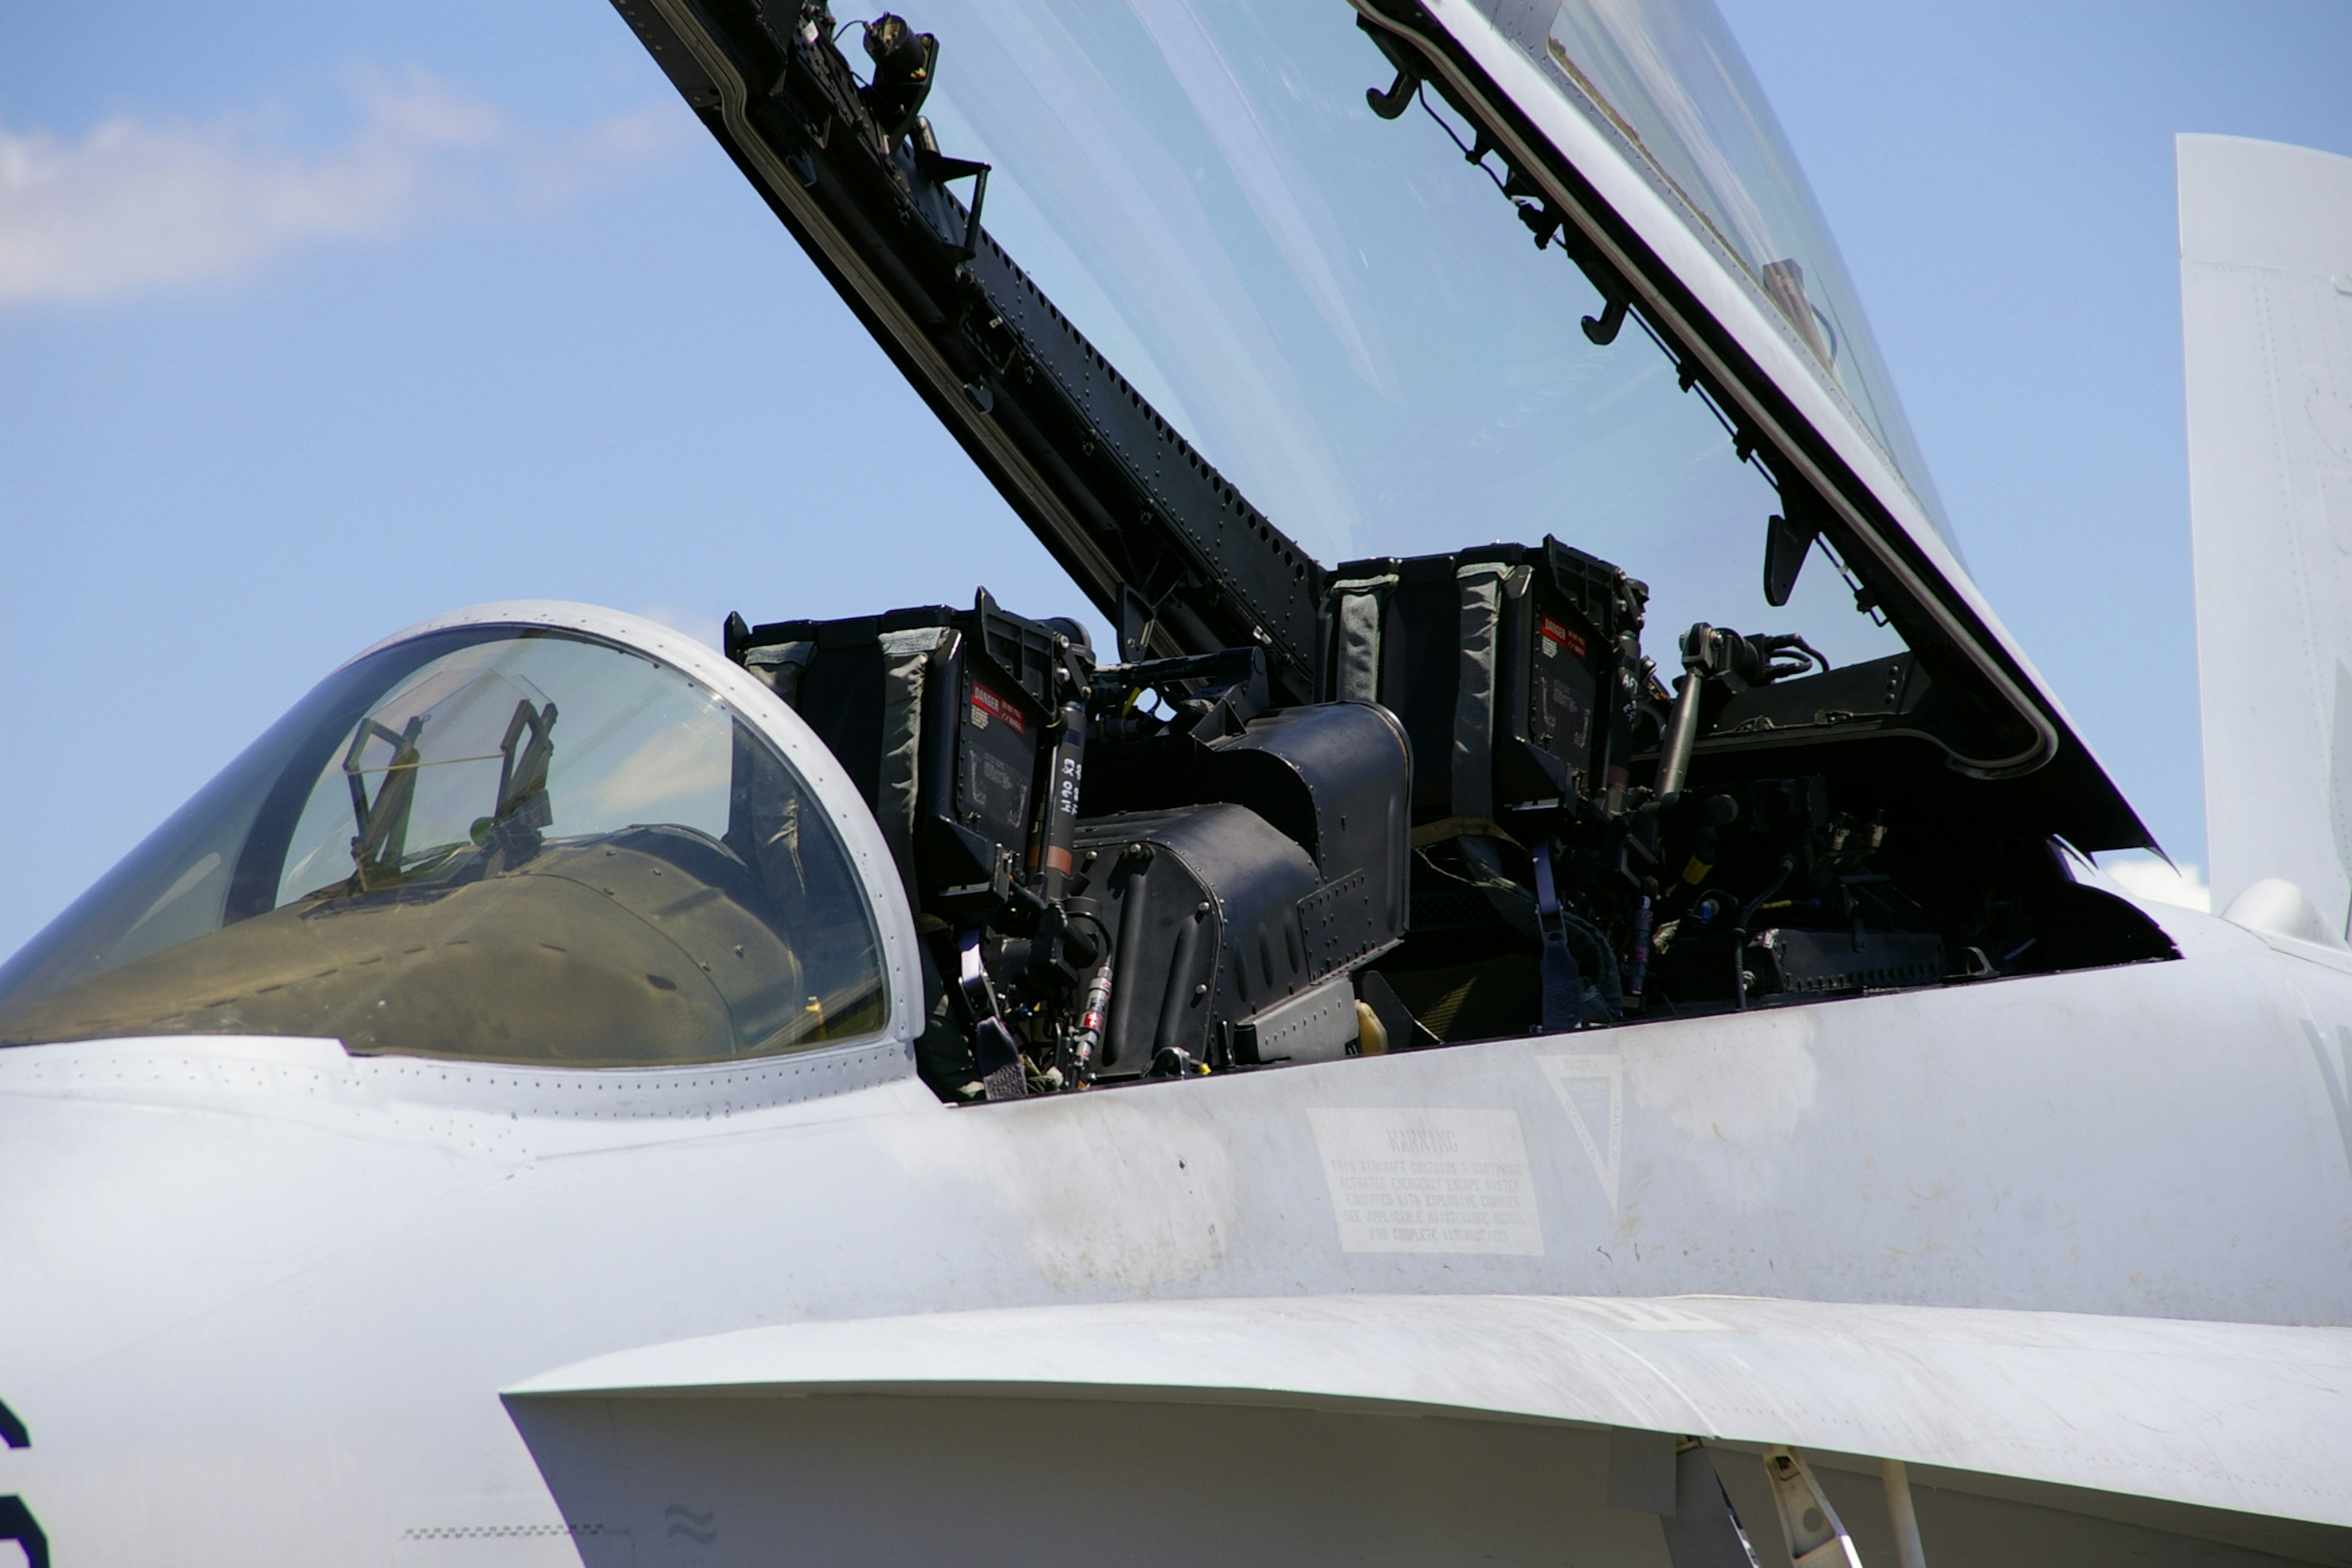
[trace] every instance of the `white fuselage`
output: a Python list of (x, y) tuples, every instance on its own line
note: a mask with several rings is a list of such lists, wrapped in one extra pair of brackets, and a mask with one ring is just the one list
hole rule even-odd
[(0, 1396), (30, 1429), (30, 1447), (0, 1453), (0, 1491), (23, 1496), (63, 1563), (429, 1562), (436, 1541), (574, 1551), (499, 1391), (558, 1365), (635, 1346), (793, 1321), (1147, 1299), (1475, 1293), (1654, 1297), (1691, 1292), (2279, 1324), (2352, 1325), (2352, 1124), (2344, 1096), (2352, 963), (2291, 956), (2219, 920), (2165, 910), (2183, 960), (963, 1109), (940, 1106), (889, 1048), (675, 1069), (558, 1071), (347, 1055), (331, 1040), (194, 1037), (51, 1045), (0, 1051), (1, 1249)]

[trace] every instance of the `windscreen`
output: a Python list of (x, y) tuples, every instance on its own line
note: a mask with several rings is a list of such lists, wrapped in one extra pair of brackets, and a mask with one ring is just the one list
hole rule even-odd
[(988, 228), (1099, 349), (1279, 526), (1327, 563), (1558, 536), (1649, 584), (1651, 646), (1671, 668), (1674, 637), (1693, 621), (1801, 633), (1836, 663), (1895, 649), (1894, 635), (1859, 612), (1834, 566), (1815, 563), (1784, 610), (1764, 605), (1760, 574), (1767, 520), (1780, 501), (1759, 466), (1741, 459), (1721, 418), (1636, 325), (1601, 345), (1584, 327), (1605, 303), (1559, 247), (1539, 247), (1500, 186), (1502, 167), (1431, 92), (1392, 121), (1372, 112), (1365, 89), (1388, 87), (1392, 69), (1342, 3), (1248, 6), (1222, 0), (936, 0), (913, 19), (940, 40), (937, 81), (927, 108), (943, 149), (992, 163)]
[(338, 1037), (352, 1051), (588, 1066), (718, 1060), (806, 1047), (878, 1031), (886, 1018), (878, 937), (846, 850), (813, 795), (759, 732), (688, 675), (633, 650), (568, 635), (505, 626), (445, 632), (394, 645), (333, 675), (0, 971), (0, 1045), (174, 1034), (270, 1034)]

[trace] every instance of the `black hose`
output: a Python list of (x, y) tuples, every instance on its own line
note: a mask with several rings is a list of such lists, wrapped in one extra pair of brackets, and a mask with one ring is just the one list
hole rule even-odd
[[(1101, 1064), (1107, 1066), (1118, 1062), (1122, 1049), (1133, 1046), (1149, 1052), (1150, 1043), (1138, 1039), (1134, 1015), (1139, 987), (1133, 983), (1141, 973), (1142, 942), (1149, 889), (1141, 863), (1130, 868), (1121, 894), (1118, 936), (1110, 958), (1120, 966), (1120, 982), (1114, 990), (1108, 1029), (1101, 1044)], [(1142, 858), (1131, 853), (1124, 858), (1139, 862)]]
[(1745, 967), (1745, 950), (1749, 924), (1756, 913), (1781, 889), (1795, 868), (1795, 858), (1785, 854), (1780, 860), (1776, 875), (1759, 894), (1743, 908), (1731, 934), (1736, 1010), (1745, 1010), (1747, 1004), (1747, 973)]

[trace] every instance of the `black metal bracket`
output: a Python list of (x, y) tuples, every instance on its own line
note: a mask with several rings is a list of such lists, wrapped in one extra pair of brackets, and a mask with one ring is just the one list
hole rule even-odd
[(1599, 317), (1586, 316), (1581, 319), (1580, 326), (1588, 340), (1597, 345), (1608, 345), (1615, 341), (1627, 317), (1629, 308), (1628, 301), (1622, 298), (1610, 298), (1605, 300), (1603, 310)]
[(50, 1553), (47, 1536), (20, 1496), (0, 1496), (0, 1542), (15, 1542), (21, 1547), (28, 1568), (50, 1568)]
[[(874, 120), (866, 89), (834, 41), (835, 23), (822, 0), (612, 0), (651, 54), (919, 392), (1102, 614), (1125, 626), (1141, 602), (1151, 654), (1172, 656), (1254, 644), (1266, 649), (1272, 683), (1282, 701), (1311, 701), (1319, 687), (1324, 571), (1192, 447), (989, 236), (982, 221), (988, 166), (942, 154), (919, 115), (896, 133)], [(924, 70), (952, 69), (951, 39), (928, 47)], [(969, 207), (948, 187), (972, 179)]]

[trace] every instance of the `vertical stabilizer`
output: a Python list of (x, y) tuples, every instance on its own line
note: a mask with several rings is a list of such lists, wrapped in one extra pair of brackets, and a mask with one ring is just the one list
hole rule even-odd
[(2284, 877), (2304, 888), (2332, 928), (2344, 929), (2352, 890), (2352, 158), (2241, 138), (2187, 134), (2177, 139), (2189, 479), (2195, 570), (2203, 761), (2210, 880), (2217, 910), (2258, 879)]

